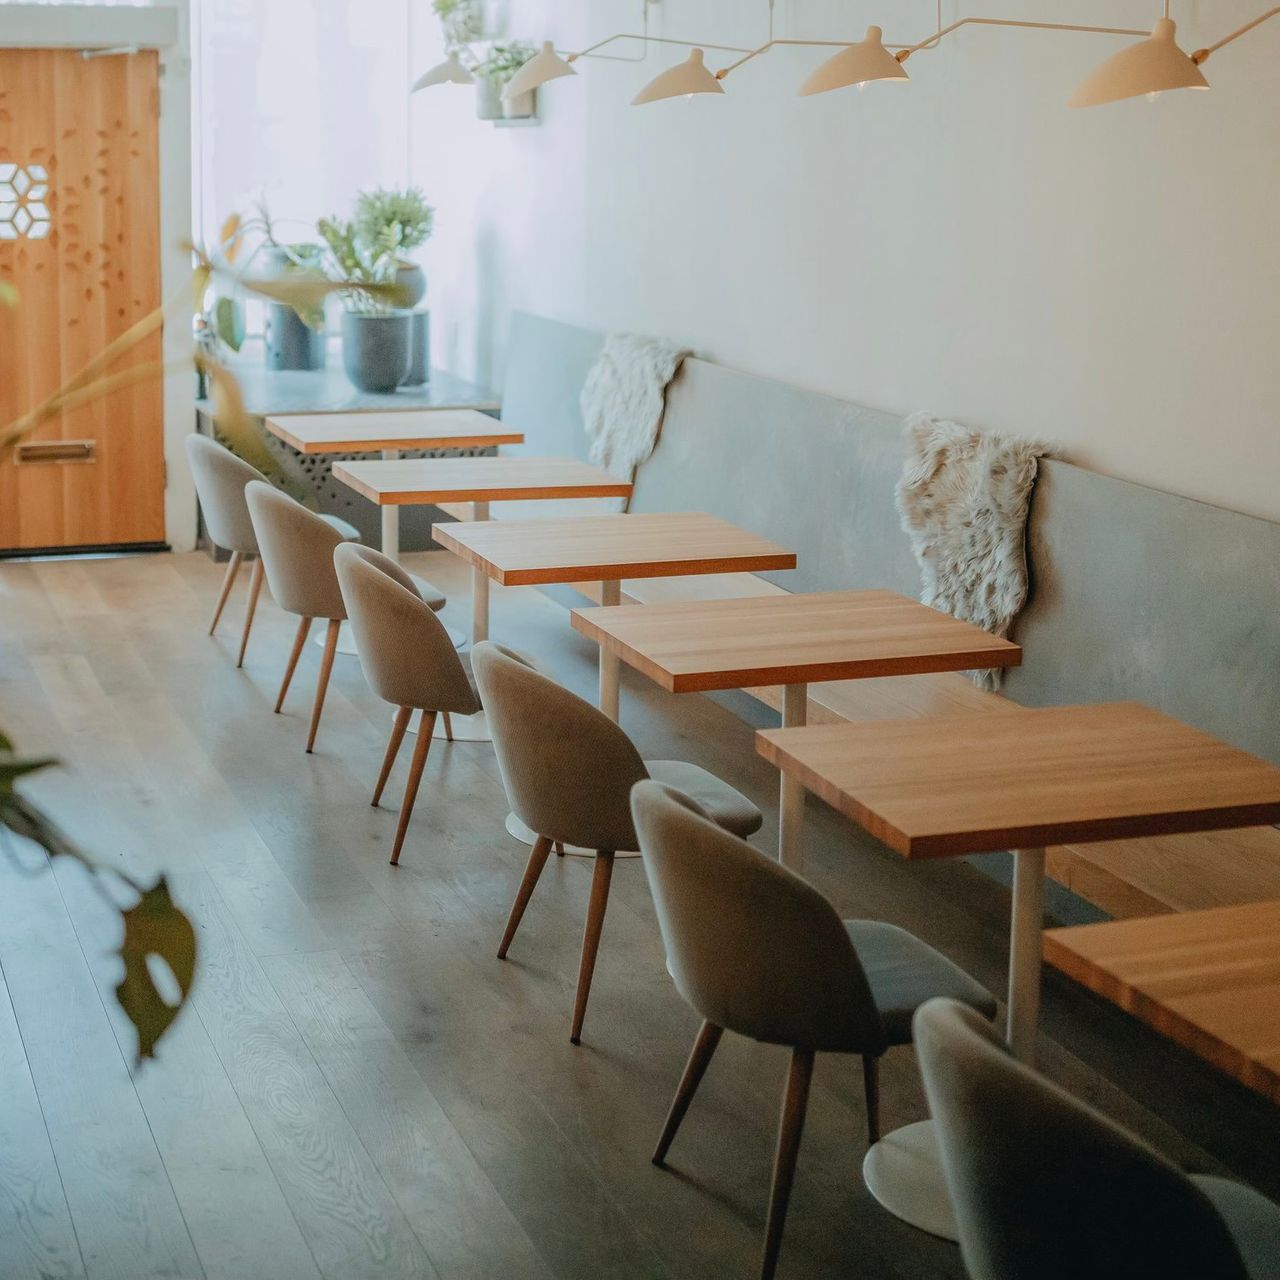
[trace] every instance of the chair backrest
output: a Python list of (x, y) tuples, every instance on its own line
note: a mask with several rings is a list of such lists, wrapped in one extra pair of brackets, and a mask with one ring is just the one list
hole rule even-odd
[(257, 554), (258, 547), (245, 496), (245, 486), (254, 480), (263, 481), (264, 477), (257, 469), (209, 437), (193, 434), (186, 438), (186, 448), (195, 486), (209, 536), (219, 547), (244, 554)]
[(509, 802), (517, 816), (538, 834), (554, 840), (604, 851), (634, 850), (637, 846), (628, 803), (632, 785), (649, 776), (640, 755), (623, 730), (595, 707), (534, 669), (510, 650), (486, 641), (474, 647), (472, 661)]
[(813, 1049), (879, 1055), (887, 1046), (883, 1024), (849, 935), (833, 906), (807, 882), (710, 820), (693, 801), (668, 786), (645, 780), (632, 793), (633, 816), (667, 954), (668, 967), (682, 995), (706, 1020), (756, 1039)]
[(969, 1274), (979, 1280), (1081, 1280), (1163, 1280), (1178, 1275), (1204, 1280), (1246, 1280), (1245, 1267), (1221, 1217), (1203, 1192), (1180, 1170), (1136, 1138), (1011, 1057), (986, 1019), (954, 1001), (936, 999), (923, 1004), (914, 1017), (914, 1036), (931, 1112), (938, 1129), (947, 1184), (955, 1206), (963, 1257)]
[(271, 594), (282, 609), (307, 618), (346, 619), (346, 613), (333, 561), (334, 550), (344, 539), (334, 527), (286, 494), (263, 481), (251, 481), (244, 490)]
[(355, 638), (362, 668), (373, 691), (395, 706), (473, 714), (481, 708), (461, 662), (444, 626), (421, 597), (411, 576), (392, 560), (376, 550), (353, 543), (341, 543), (332, 554), (342, 594)]

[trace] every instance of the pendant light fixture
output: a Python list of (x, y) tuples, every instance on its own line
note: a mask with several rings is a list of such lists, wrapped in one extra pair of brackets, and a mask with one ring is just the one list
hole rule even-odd
[[(1094, 106), (1143, 95), (1154, 96), (1171, 89), (1209, 87), (1200, 66), (1216, 52), (1280, 13), (1277, 4), (1215, 43), (1189, 54), (1179, 47), (1167, 0), (1163, 15), (1151, 30), (1058, 22), (966, 16), (942, 26), (939, 0), (935, 30), (923, 39), (907, 45), (884, 44), (882, 29), (872, 24), (861, 41), (851, 44), (837, 40), (794, 39), (774, 36), (775, 0), (767, 0), (768, 29), (766, 41), (754, 48), (671, 38), (650, 34), (649, 10), (661, 0), (639, 0), (642, 19), (638, 30), (618, 32), (575, 52), (559, 53), (549, 40), (516, 74), (503, 90), (503, 100), (514, 99), (558, 78), (577, 75), (573, 64), (583, 58), (631, 62), (644, 60), (603, 52), (617, 42), (677, 46), (691, 50), (686, 60), (656, 77), (632, 100), (634, 105), (699, 94), (724, 94), (723, 80), (771, 50), (785, 46), (835, 50), (808, 78), (798, 92), (807, 96), (878, 81), (907, 82), (906, 60), (923, 51), (933, 50), (959, 29), (975, 26), (1141, 38), (1108, 59), (1080, 86), (1070, 103), (1073, 107)], [(414, 82), (414, 91), (443, 83), (473, 84), (475, 78), (455, 53)], [(714, 73), (706, 66), (704, 53), (708, 49), (739, 57)]]
[(532, 91), (554, 79), (576, 75), (574, 68), (556, 52), (554, 45), (551, 41), (545, 41), (537, 54), (522, 66), (507, 84), (502, 94), (504, 100), (510, 100)]
[(1166, 16), (1157, 20), (1150, 37), (1115, 53), (1097, 68), (1080, 86), (1070, 101), (1071, 107), (1090, 107), (1145, 95), (1150, 97), (1175, 89), (1209, 89), (1208, 83), (1196, 62), (1180, 48), (1176, 41), (1175, 22)]
[(854, 85), (860, 88), (873, 81), (906, 81), (909, 77), (901, 62), (884, 46), (882, 28), (873, 25), (868, 27), (864, 39), (843, 49), (821, 64), (808, 78), (799, 90), (800, 96), (815, 95)]
[(632, 105), (641, 105), (661, 100), (679, 97), (691, 97), (698, 94), (723, 94), (724, 90), (718, 78), (706, 67), (703, 48), (694, 47), (687, 59), (659, 75), (637, 94), (632, 101)]
[(426, 72), (413, 83), (411, 92), (442, 84), (455, 84), (466, 85), (475, 83), (473, 74), (461, 63), (456, 52), (452, 52), (447, 59)]

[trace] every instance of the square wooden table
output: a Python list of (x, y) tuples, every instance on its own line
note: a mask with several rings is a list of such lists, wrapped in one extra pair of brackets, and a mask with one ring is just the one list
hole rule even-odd
[[(716, 517), (703, 513), (647, 513), (592, 516), (575, 519), (435, 525), (432, 532), (437, 540), (501, 585), (601, 582), (603, 607), (618, 610), (622, 579), (788, 569), (796, 567), (795, 553)], [(600, 708), (617, 720), (619, 660), (617, 652), (602, 647), (600, 657)]]
[[(792, 728), (806, 723), (809, 683), (1019, 665), (1021, 647), (899, 594), (884, 589), (797, 594), (573, 610), (573, 627), (671, 692), (706, 691), (780, 685), (784, 686), (783, 725)], [(804, 787), (786, 771), (781, 773), (779, 857), (796, 870), (803, 864)]]
[[(383, 460), (397, 460), (403, 450), (446, 448), (485, 448), (524, 442), (524, 434), (485, 414), (469, 409), (441, 410), (422, 409), (401, 411), (371, 410), (343, 412), (271, 415), (264, 419), (267, 430), (306, 456), (370, 452), (380, 452)], [(381, 513), (382, 551), (393, 559), (399, 560), (400, 527), (398, 506), (384, 506)]]
[[(354, 461), (336, 464), (332, 475), (384, 509), (404, 505), (424, 505), (447, 501), (472, 503), (473, 521), (486, 522), (491, 501), (629, 496), (632, 485), (590, 464), (575, 460), (514, 457), (378, 461)], [(473, 567), (473, 616), (472, 639), (478, 641), (488, 637), (489, 593), (487, 575)], [(440, 532), (453, 526), (434, 525), (433, 536), (447, 546)]]
[(1056, 967), (1280, 1106), (1280, 900), (1050, 930), (1045, 934), (1045, 958)]
[[(1280, 769), (1138, 703), (1023, 710), (1003, 717), (958, 716), (764, 731), (756, 735), (760, 753), (907, 858), (935, 858), (1012, 849), (1015, 857), (1008, 991), (1008, 1041), (1015, 1056), (1033, 1062), (1039, 1005), (1045, 845), (1256, 826), (1280, 820)], [(937, 1153), (927, 1121), (889, 1135), (869, 1151), (864, 1168), (868, 1187), (892, 1212), (936, 1234), (955, 1237), (939, 1167), (933, 1180), (921, 1174)]]

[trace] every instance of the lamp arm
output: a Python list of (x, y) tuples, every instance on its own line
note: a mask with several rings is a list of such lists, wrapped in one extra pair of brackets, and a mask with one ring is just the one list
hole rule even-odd
[(596, 52), (616, 40), (632, 40), (648, 43), (671, 45), (688, 48), (698, 48), (737, 53), (752, 53), (753, 51), (742, 47), (719, 44), (703, 41), (684, 40), (631, 33), (618, 33), (596, 43), (580, 51), (563, 55), (569, 63), (585, 57), (606, 57)]
[[(1147, 30), (976, 17), (965, 17), (937, 30), (919, 43), (905, 45), (886, 42), (885, 48), (900, 50), (895, 56), (900, 63), (916, 52), (936, 46), (941, 39), (962, 27), (969, 25), (981, 25), (1132, 36), (1145, 36), (1149, 34)], [(717, 73), (717, 79), (722, 80), (743, 65), (776, 46), (823, 47), (849, 47), (850, 41), (786, 39), (772, 39), (757, 48), (746, 52), (744, 56)], [(1274, 12), (1280, 12), (1279, 6)]]
[(1147, 36), (1151, 33), (1145, 29), (1133, 29), (1086, 25), (1043, 22), (995, 18), (965, 17), (941, 28), (925, 40), (917, 44), (905, 47), (896, 55), (899, 62), (904, 62), (913, 54), (925, 48), (935, 46), (942, 38), (967, 25), (981, 25), (1040, 30), (1063, 31), (1130, 36)]
[(1191, 60), (1198, 65), (1202, 64), (1211, 55), (1262, 24), (1271, 18), (1280, 15), (1280, 4), (1263, 13), (1256, 18), (1215, 43), (1198, 50), (1191, 55)]

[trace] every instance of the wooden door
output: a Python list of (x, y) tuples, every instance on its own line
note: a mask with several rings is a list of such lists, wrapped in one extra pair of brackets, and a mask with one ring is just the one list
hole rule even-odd
[[(0, 428), (37, 404), (160, 302), (158, 151), (158, 60), (155, 51), (84, 59), (78, 50), (0, 49), (0, 279), (17, 286), (19, 301), (16, 311), (0, 307)], [(63, 414), (29, 437), (25, 447), (0, 459), (0, 550), (87, 547), (164, 542), (163, 387), (154, 379)], [(115, 368), (161, 359), (161, 337), (157, 333)]]

